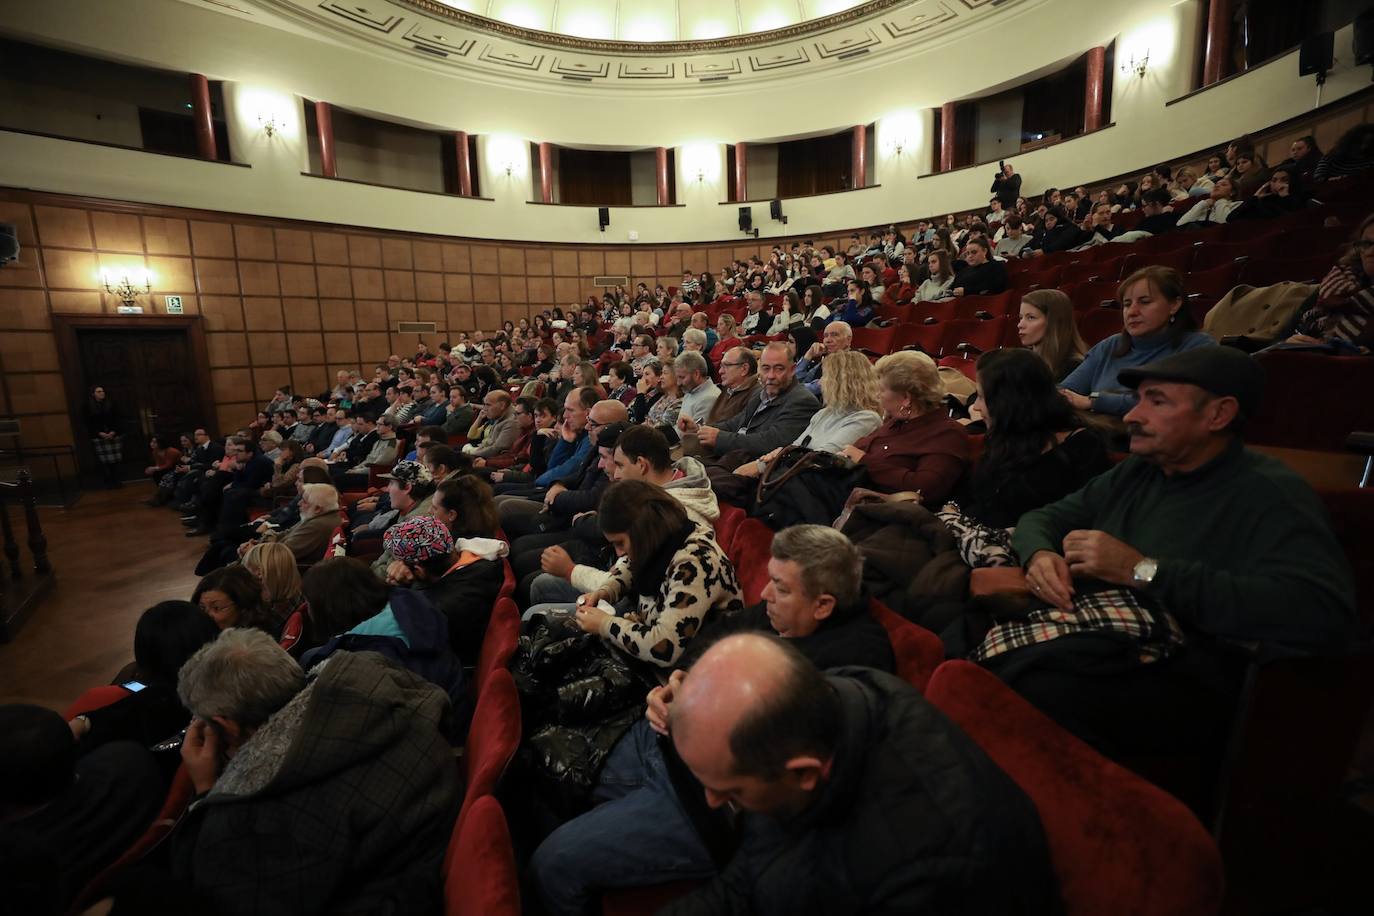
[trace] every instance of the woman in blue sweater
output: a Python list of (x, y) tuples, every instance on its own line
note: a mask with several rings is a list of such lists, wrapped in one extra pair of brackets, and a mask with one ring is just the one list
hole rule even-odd
[(1138, 269), (1119, 285), (1118, 297), (1122, 305), (1124, 331), (1101, 341), (1090, 349), (1084, 361), (1061, 381), (1060, 390), (1074, 408), (1118, 418), (1125, 415), (1138, 401), (1137, 392), (1117, 382), (1120, 369), (1143, 365), (1187, 349), (1217, 344), (1213, 338), (1197, 330), (1191, 313), (1185, 306), (1182, 277), (1175, 269), (1156, 265)]

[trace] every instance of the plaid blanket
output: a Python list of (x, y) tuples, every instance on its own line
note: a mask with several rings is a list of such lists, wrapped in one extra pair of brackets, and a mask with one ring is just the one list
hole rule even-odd
[(97, 461), (102, 464), (116, 464), (122, 462), (122, 436), (117, 436), (111, 439), (94, 438), (91, 440)]
[(1167, 612), (1146, 606), (1135, 592), (1124, 588), (1109, 588), (1098, 592), (1075, 594), (1072, 610), (1066, 611), (1050, 606), (1033, 609), (1023, 618), (999, 623), (990, 629), (983, 641), (969, 658), (980, 662), (1015, 649), (1045, 642), (1075, 633), (1106, 632), (1121, 634), (1134, 639), (1138, 644), (1140, 663), (1146, 664), (1165, 658), (1184, 643), (1184, 635), (1176, 620)]

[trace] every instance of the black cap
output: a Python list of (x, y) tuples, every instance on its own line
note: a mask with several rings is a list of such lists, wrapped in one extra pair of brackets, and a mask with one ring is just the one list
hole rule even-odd
[(1205, 346), (1183, 351), (1146, 365), (1119, 370), (1118, 378), (1122, 384), (1134, 389), (1147, 379), (1193, 384), (1215, 395), (1236, 397), (1242, 415), (1253, 416), (1258, 408), (1264, 386), (1264, 373), (1259, 364), (1247, 354), (1235, 348), (1223, 346)]
[(601, 427), (597, 436), (597, 445), (611, 450), (615, 449), (618, 438), (634, 424), (624, 421), (616, 421)]

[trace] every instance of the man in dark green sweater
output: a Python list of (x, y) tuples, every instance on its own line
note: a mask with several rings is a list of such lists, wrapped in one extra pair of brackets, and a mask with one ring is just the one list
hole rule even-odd
[(1241, 666), (1238, 656), (1215, 649), (1218, 640), (1258, 643), (1283, 651), (1309, 652), (1344, 646), (1356, 636), (1355, 598), (1351, 572), (1318, 497), (1302, 479), (1276, 460), (1246, 449), (1239, 428), (1258, 405), (1263, 379), (1260, 365), (1236, 349), (1215, 347), (1191, 350), (1121, 373), (1121, 381), (1139, 390), (1140, 403), (1126, 415), (1132, 456), (1073, 495), (1021, 517), (1012, 542), (1026, 565), (1028, 587), (1043, 604), (1042, 617), (1074, 608), (1075, 597), (1114, 587), (1130, 588), (1145, 606), (1169, 614), (1182, 628), (1183, 644), (1150, 661), (1119, 633), (1076, 632), (1011, 649), (982, 662), (1064, 725), (1109, 754), (1177, 750), (1223, 733), (1238, 689)]

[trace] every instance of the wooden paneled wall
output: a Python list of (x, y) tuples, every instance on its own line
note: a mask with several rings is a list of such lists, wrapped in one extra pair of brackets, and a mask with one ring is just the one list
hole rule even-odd
[(206, 334), (217, 414), (205, 421), (223, 430), (239, 426), (284, 382), (304, 391), (324, 390), (336, 369), (369, 368), (393, 353), (413, 353), (417, 337), (393, 333), (398, 321), (435, 321), (438, 331), (426, 342), (432, 347), (456, 331), (487, 330), (547, 308), (585, 302), (598, 275), (626, 275), (635, 283), (678, 283), (683, 269), (718, 269), (732, 258), (767, 253), (772, 242), (714, 246), (598, 247), (500, 244), (410, 234), (362, 231), (352, 228), (0, 189), (0, 222), (16, 224), (22, 250), (19, 261), (0, 269), (0, 413), (21, 416), (25, 446), (67, 445), (73, 441), (49, 315), (63, 313), (115, 313), (119, 301), (101, 288), (101, 272), (147, 268), (154, 276), (153, 294), (138, 299), (147, 313), (165, 314), (164, 295), (181, 295), (186, 315), (200, 315)]

